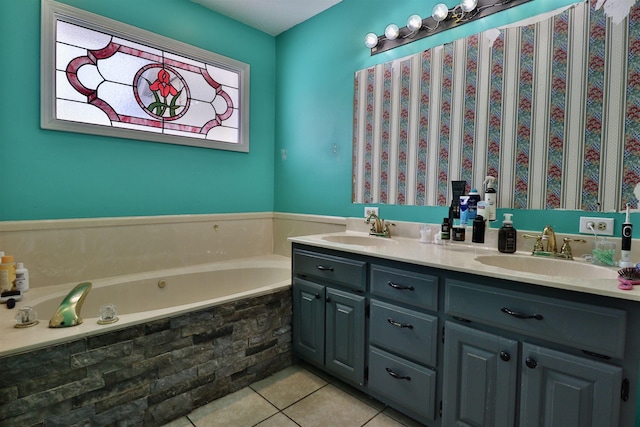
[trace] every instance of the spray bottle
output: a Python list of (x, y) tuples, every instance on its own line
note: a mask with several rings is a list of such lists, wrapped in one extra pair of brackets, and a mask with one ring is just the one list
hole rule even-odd
[(492, 176), (487, 176), (482, 184), (486, 184), (485, 189), (484, 200), (486, 203), (486, 219), (489, 221), (495, 221), (496, 219), (497, 196), (496, 191), (494, 187), (496, 178)]
[(619, 267), (633, 267), (634, 265), (630, 259), (631, 251), (632, 233), (633, 225), (630, 220), (629, 203), (626, 203), (626, 217), (622, 227), (621, 258), (619, 262)]

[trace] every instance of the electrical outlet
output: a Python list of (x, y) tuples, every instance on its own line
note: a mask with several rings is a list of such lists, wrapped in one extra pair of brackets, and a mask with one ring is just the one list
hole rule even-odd
[(589, 234), (593, 234), (593, 231), (589, 228), (589, 224), (594, 228), (597, 235), (612, 236), (614, 233), (614, 218), (584, 217), (580, 217), (579, 233)]
[(379, 216), (379, 207), (365, 206), (364, 211), (364, 217), (367, 218), (370, 214), (374, 214), (377, 216)]

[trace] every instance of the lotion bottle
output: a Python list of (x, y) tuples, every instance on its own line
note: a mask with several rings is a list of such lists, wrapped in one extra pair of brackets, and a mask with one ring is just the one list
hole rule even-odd
[(489, 221), (496, 221), (497, 194), (495, 188), (494, 189), (496, 178), (492, 176), (487, 176), (482, 184), (486, 184), (485, 189), (484, 200), (487, 204), (486, 211), (486, 219)]
[(16, 273), (15, 288), (23, 293), (29, 291), (29, 273), (28, 269), (24, 268), (24, 264), (20, 262), (17, 263)]
[(516, 247), (517, 233), (513, 226), (512, 219), (512, 214), (505, 213), (502, 227), (499, 229), (498, 242), (498, 250), (503, 253), (516, 253)]

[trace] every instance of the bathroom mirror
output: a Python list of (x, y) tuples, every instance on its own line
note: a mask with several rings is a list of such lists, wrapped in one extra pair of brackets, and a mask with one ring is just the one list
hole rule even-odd
[(561, 10), (504, 28), (491, 30), (413, 55), (357, 71), (354, 84), (353, 203), (446, 206), (451, 202), (451, 180), (466, 180), (468, 190), (475, 187), (482, 192), (485, 176), (497, 176), (498, 206), (505, 208), (538, 209), (620, 210), (627, 201), (634, 208), (639, 203), (633, 191), (640, 179), (640, 59), (633, 47), (640, 45), (640, 5), (635, 5), (626, 19), (616, 25), (593, 3), (581, 2)]

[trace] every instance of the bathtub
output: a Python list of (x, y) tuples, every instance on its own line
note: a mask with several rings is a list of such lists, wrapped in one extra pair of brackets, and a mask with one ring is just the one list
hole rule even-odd
[[(291, 286), (290, 258), (277, 255), (263, 256), (171, 269), (92, 280), (93, 286), (85, 300), (80, 313), (85, 322), (77, 326), (55, 329), (48, 328), (49, 320), (64, 297), (77, 283), (32, 288), (12, 310), (0, 305), (0, 333), (3, 338), (0, 342), (0, 357), (46, 347), (80, 338), (155, 320), (250, 297), (276, 293)], [(40, 324), (27, 328), (14, 328), (17, 309), (28, 305), (36, 308)], [(98, 324), (98, 307), (114, 303), (118, 309), (118, 322), (106, 325)]]

